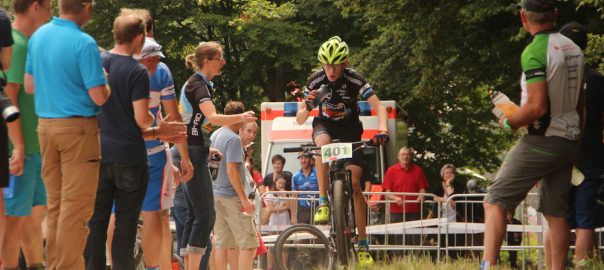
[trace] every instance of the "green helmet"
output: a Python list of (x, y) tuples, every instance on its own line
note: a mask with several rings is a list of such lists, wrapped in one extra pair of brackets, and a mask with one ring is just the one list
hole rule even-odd
[(318, 60), (323, 64), (340, 64), (346, 60), (348, 56), (349, 49), (346, 43), (338, 36), (334, 36), (327, 41), (323, 43), (319, 49), (318, 54)]

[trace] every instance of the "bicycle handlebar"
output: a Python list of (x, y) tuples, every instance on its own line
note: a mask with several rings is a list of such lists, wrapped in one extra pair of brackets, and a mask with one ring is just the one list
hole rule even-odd
[[(322, 148), (312, 144), (305, 144), (307, 145), (302, 145), (298, 147), (292, 147), (284, 148), (283, 151), (284, 153), (299, 152), (303, 152), (310, 151), (319, 150)], [(357, 150), (356, 148), (363, 145), (368, 146), (374, 146), (373, 142), (370, 140), (360, 140), (362, 141), (353, 142), (349, 142), (347, 143), (352, 143), (354, 149)], [(331, 143), (339, 143), (339, 141), (335, 141), (335, 140)]]

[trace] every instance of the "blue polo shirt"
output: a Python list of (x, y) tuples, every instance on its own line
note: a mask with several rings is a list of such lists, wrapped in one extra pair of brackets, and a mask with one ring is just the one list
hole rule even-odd
[(53, 17), (52, 21), (38, 29), (33, 35), (29, 41), (26, 64), (26, 73), (33, 76), (35, 87), (35, 104), (37, 116), (45, 118), (68, 118), (76, 116), (92, 117), (98, 114), (99, 108), (88, 95), (88, 89), (106, 84), (99, 51), (95, 40), (89, 35), (82, 31), (76, 23), (70, 20)]

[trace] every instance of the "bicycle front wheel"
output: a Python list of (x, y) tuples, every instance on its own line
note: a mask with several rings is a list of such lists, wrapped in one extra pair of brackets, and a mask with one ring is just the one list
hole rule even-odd
[(344, 185), (345, 181), (341, 180), (337, 180), (333, 182), (333, 199), (332, 206), (333, 216), (333, 225), (336, 236), (335, 234), (335, 241), (337, 257), (340, 265), (347, 266), (353, 263), (354, 259), (352, 248), (351, 235), (355, 233), (349, 231), (348, 216), (349, 215), (353, 214), (350, 205), (348, 196), (352, 194), (346, 194), (346, 190)]
[[(298, 224), (290, 227), (281, 233), (275, 242), (274, 251), (275, 264), (276, 269), (283, 270), (295, 269), (300, 270), (328, 269), (332, 269), (334, 264), (333, 261), (333, 253), (331, 249), (329, 240), (326, 235), (314, 226), (306, 224)], [(287, 257), (287, 261), (283, 260)], [(282, 255), (287, 254), (287, 256)]]

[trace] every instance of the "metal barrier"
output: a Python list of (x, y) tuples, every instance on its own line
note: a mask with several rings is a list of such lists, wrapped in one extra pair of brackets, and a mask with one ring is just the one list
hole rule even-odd
[[(438, 203), (434, 199), (436, 195), (428, 193), (372, 192), (364, 192), (367, 199), (374, 195), (379, 195), (380, 199), (373, 199), (368, 201), (367, 214), (367, 229), (368, 239), (371, 243), (371, 250), (378, 251), (423, 253), (434, 257), (438, 261), (442, 260), (442, 254), (445, 258), (460, 257), (471, 257), (480, 258), (480, 251), (484, 250), (483, 238), (484, 230), (484, 216), (482, 204), (485, 194), (456, 194), (447, 198), (445, 202)], [(524, 270), (528, 266), (529, 252), (537, 252), (537, 269), (542, 269), (544, 264), (543, 245), (547, 225), (542, 214), (537, 212), (531, 205), (536, 204), (538, 197), (538, 193), (529, 193), (526, 198), (519, 206), (516, 212), (521, 224), (508, 224), (505, 243), (500, 250), (505, 251), (519, 252), (521, 261), (518, 265)], [(385, 199), (386, 195), (409, 196), (419, 196), (421, 202), (419, 219), (415, 220), (410, 214), (392, 216), (390, 209), (393, 201)], [(310, 210), (311, 216), (315, 214), (315, 206), (318, 201), (318, 192), (284, 191), (270, 191), (263, 194), (257, 202), (257, 217), (262, 217), (263, 209), (262, 204), (268, 194), (279, 195), (294, 195), (298, 197), (279, 197), (279, 199), (296, 201), (296, 207), (300, 207), (298, 201), (305, 200), (312, 201)], [(272, 247), (278, 235), (274, 234), (286, 229), (289, 225), (265, 225), (257, 218), (257, 228), (261, 233), (267, 247)], [(522, 233), (522, 242), (518, 245), (510, 245), (509, 235), (514, 233)], [(446, 217), (452, 217), (449, 212), (451, 208), (442, 206), (455, 202), (456, 219), (452, 220)], [(329, 225), (314, 225), (329, 237)], [(403, 200), (403, 204), (418, 204), (419, 200)], [(300, 194), (316, 196), (312, 198), (300, 198)], [(431, 210), (434, 218), (424, 219)], [(602, 234), (602, 229), (598, 229), (598, 233)], [(392, 238), (397, 236), (401, 239)]]

